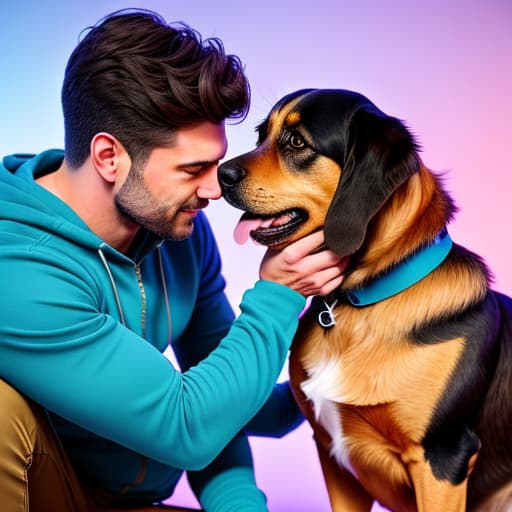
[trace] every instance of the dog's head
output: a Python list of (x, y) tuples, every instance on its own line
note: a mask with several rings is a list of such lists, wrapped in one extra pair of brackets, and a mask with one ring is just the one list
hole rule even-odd
[(249, 221), (250, 236), (259, 243), (278, 249), (318, 229), (324, 229), (327, 246), (340, 255), (349, 255), (357, 251), (363, 243), (369, 223), (393, 192), (413, 173), (419, 169), (417, 147), (413, 137), (401, 121), (382, 112), (362, 94), (346, 90), (308, 89), (294, 92), (281, 99), (258, 127), (258, 143), (254, 150), (227, 161), (219, 167), (219, 179), (225, 199), (234, 206), (246, 212), (241, 220)]

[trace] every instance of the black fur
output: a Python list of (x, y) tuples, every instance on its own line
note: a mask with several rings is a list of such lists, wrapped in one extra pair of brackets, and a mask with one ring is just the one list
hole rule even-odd
[(469, 458), (480, 449), (480, 440), (475, 430), (477, 419), (494, 374), (499, 352), (498, 336), (500, 315), (494, 294), (490, 291), (482, 302), (467, 309), (454, 317), (441, 320), (436, 329), (429, 329), (429, 342), (460, 337), (464, 339), (464, 349), (460, 360), (448, 384), (446, 391), (433, 412), (432, 419), (423, 441), (426, 459), (430, 462), (434, 475), (439, 479), (445, 479), (456, 485), (462, 482), (467, 475)]

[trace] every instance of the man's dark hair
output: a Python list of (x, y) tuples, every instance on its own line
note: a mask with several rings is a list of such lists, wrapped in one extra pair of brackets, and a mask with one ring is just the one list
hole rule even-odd
[(144, 10), (118, 11), (106, 17), (88, 31), (71, 55), (66, 68), (62, 91), (62, 103), (64, 115), (66, 160), (71, 167), (79, 167), (89, 155), (91, 138), (98, 132), (107, 132), (119, 139), (134, 161), (143, 162), (154, 147), (169, 144), (175, 130), (206, 121), (219, 123), (226, 119), (243, 119), (247, 114), (250, 96), (249, 85), (239, 58), (225, 53), (222, 42), (216, 38), (202, 39), (199, 33), (184, 23), (169, 25), (159, 14)]

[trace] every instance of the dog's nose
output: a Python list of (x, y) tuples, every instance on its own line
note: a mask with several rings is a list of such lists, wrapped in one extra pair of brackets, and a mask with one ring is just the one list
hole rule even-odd
[(218, 178), (220, 183), (223, 188), (227, 188), (235, 186), (241, 182), (244, 178), (246, 173), (243, 168), (233, 164), (227, 162), (218, 167)]

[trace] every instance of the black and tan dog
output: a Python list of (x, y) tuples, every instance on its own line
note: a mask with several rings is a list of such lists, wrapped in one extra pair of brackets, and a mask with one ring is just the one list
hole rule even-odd
[(247, 212), (243, 215), (253, 240), (276, 249), (314, 230), (324, 229), (327, 247), (351, 258), (342, 287), (329, 297), (316, 297), (303, 317), (290, 356), (290, 374), (296, 397), (313, 429), (333, 511), (369, 511), (374, 499), (394, 511), (448, 512), (470, 510), (512, 511), (512, 300), (490, 289), (488, 269), (477, 255), (452, 242), (445, 228), (456, 210), (440, 179), (422, 163), (413, 137), (401, 121), (382, 112), (364, 96), (349, 90), (300, 90), (281, 99), (258, 129), (258, 144), (254, 150), (222, 164), (218, 174), (226, 201)]

